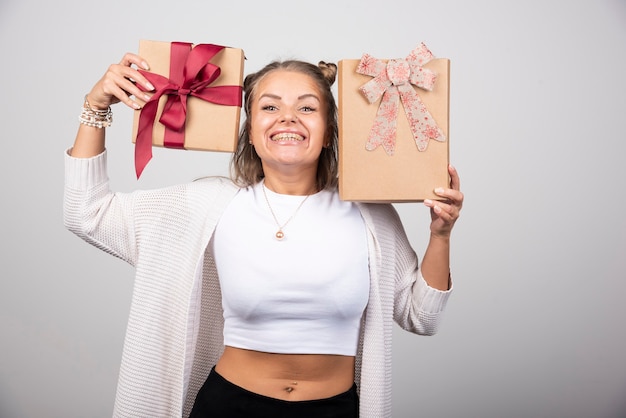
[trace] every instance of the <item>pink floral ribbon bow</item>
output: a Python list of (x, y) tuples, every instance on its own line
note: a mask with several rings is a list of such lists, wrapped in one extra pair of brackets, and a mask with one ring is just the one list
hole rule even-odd
[(366, 150), (373, 150), (381, 144), (389, 156), (394, 154), (396, 142), (396, 124), (398, 113), (399, 101), (401, 100), (415, 141), (419, 151), (425, 151), (431, 138), (442, 142), (446, 140), (445, 136), (425, 106), (412, 85), (427, 91), (432, 91), (436, 80), (436, 74), (432, 71), (421, 66), (434, 58), (431, 52), (424, 43), (420, 43), (405, 59), (392, 59), (386, 63), (367, 54), (363, 55), (356, 71), (357, 73), (375, 77), (359, 88), (370, 104), (376, 102), (382, 95), (382, 99), (366, 145)]

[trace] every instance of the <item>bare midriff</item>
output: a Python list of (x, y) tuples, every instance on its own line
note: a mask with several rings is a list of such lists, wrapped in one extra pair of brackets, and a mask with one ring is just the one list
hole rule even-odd
[(354, 377), (355, 357), (351, 356), (318, 354), (283, 354), (269, 353), (243, 349), (227, 346), (216, 366), (216, 372), (228, 381), (249, 391), (262, 395), (282, 400), (295, 401), (322, 399), (328, 398), (348, 391), (354, 383)]

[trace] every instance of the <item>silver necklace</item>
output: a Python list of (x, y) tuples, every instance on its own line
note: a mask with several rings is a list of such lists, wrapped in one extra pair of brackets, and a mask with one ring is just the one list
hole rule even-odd
[(278, 228), (277, 232), (275, 234), (275, 238), (278, 240), (282, 240), (285, 236), (283, 230), (285, 227), (295, 216), (305, 202), (310, 196), (311, 194), (306, 195), (305, 197), (295, 210), (289, 219), (281, 225), (281, 224), (278, 220), (276, 215), (269, 201), (266, 191), (266, 187), (263, 181), (263, 193), (268, 207), (271, 213)]

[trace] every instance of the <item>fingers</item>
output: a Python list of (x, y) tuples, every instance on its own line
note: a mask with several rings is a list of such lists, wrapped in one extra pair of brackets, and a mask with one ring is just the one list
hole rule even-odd
[(435, 194), (445, 199), (454, 206), (458, 206), (459, 210), (462, 207), (464, 196), (460, 189), (460, 178), (456, 169), (456, 168), (449, 164), (448, 170), (450, 177), (450, 188), (446, 189), (439, 187), (434, 190)]
[(463, 193), (459, 190), (452, 189), (436, 188), (434, 191), (437, 195), (443, 198), (443, 202), (450, 204), (457, 207), (458, 207), (460, 210), (463, 204), (464, 197)]
[(139, 68), (145, 70), (149, 70), (149, 66), (147, 62), (141, 57), (135, 54), (131, 53), (126, 53), (120, 62), (120, 65), (130, 67), (134, 64)]
[(134, 99), (139, 99), (142, 103), (150, 99), (150, 94), (145, 92), (153, 91), (155, 89), (148, 80), (139, 72), (137, 68), (145, 69), (149, 68), (148, 64), (139, 56), (131, 53), (126, 53), (119, 64), (114, 64), (110, 65), (106, 72), (89, 94), (90, 104), (95, 108), (105, 108), (114, 103), (121, 102), (134, 109), (140, 109), (142, 105)]
[(146, 92), (154, 90), (154, 88), (145, 77), (134, 68), (120, 65), (111, 65), (102, 80), (102, 87), (104, 94), (114, 98), (118, 101), (122, 102), (132, 108), (137, 109), (142, 107), (134, 98), (144, 102), (150, 100), (150, 95)]
[(450, 186), (451, 188), (456, 190), (460, 190), (460, 179), (457, 171), (455, 167), (451, 165), (448, 166), (448, 170), (450, 177)]
[(464, 196), (460, 189), (460, 179), (458, 173), (454, 167), (451, 164), (448, 168), (450, 176), (450, 188), (437, 187), (433, 192), (438, 196), (442, 198), (441, 201), (437, 201), (429, 199), (424, 200), (424, 205), (430, 208), (440, 219), (446, 223), (454, 223), (459, 217), (461, 208), (463, 207)]
[(460, 207), (456, 205), (444, 202), (430, 200), (429, 198), (424, 201), (424, 205), (428, 207), (443, 221), (448, 224), (453, 223), (459, 218), (460, 212)]

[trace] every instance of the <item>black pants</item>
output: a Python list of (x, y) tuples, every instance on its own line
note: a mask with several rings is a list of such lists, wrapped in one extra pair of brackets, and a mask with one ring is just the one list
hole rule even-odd
[(216, 372), (214, 367), (197, 395), (190, 418), (289, 418), (293, 417), (302, 418), (358, 418), (359, 397), (357, 393), (356, 384), (347, 392), (325, 399), (306, 401), (286, 401), (265, 396), (248, 391), (228, 381)]

